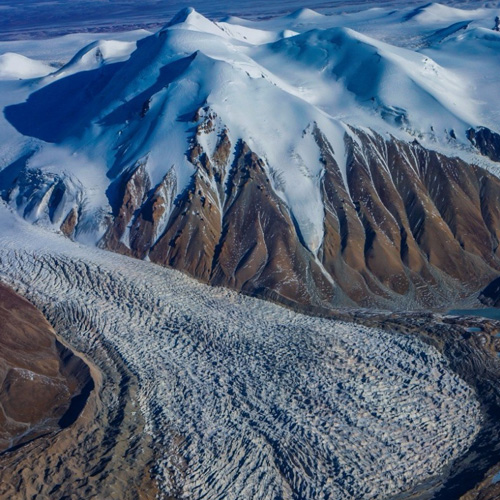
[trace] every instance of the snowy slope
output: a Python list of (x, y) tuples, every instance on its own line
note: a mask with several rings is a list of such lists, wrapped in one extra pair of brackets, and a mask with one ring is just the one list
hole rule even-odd
[(132, 52), (136, 49), (136, 43), (116, 40), (104, 40), (93, 42), (82, 49), (66, 64), (51, 76), (51, 78), (62, 78), (80, 72), (96, 69), (102, 65), (120, 62), (127, 60)]
[[(48, 124), (43, 124), (43, 132), (24, 130), (14, 109), (7, 116), (22, 132), (65, 145), (52, 155), (53, 147), (42, 153), (42, 160), (32, 159), (33, 165), (40, 166), (51, 156), (51, 171), (59, 172), (74, 163), (75, 154), (88, 165), (86, 170), (120, 172), (147, 156), (147, 168), (155, 185), (173, 164), (176, 169), (179, 194), (185, 189), (194, 170), (184, 157), (188, 146), (190, 125), (187, 117), (206, 104), (216, 112), (234, 140), (242, 139), (262, 158), (281, 181), (276, 189), (292, 210), (310, 250), (316, 250), (322, 242), (322, 207), (319, 203), (319, 184), (322, 168), (317, 147), (305, 131), (317, 122), (335, 146), (337, 162), (342, 165), (342, 139), (346, 125), (365, 126), (398, 133), (398, 129), (414, 135), (447, 140), (449, 131), (453, 129), (464, 143), (466, 128), (481, 125), (476, 103), (468, 98), (469, 82), (460, 81), (453, 72), (437, 64), (429, 57), (382, 43), (348, 29), (334, 28), (313, 31), (266, 44), (266, 40), (279, 38), (279, 33), (214, 23), (192, 9), (184, 9), (158, 34), (140, 41), (134, 54), (135, 42), (102, 41), (91, 44), (79, 51), (68, 63), (38, 86), (46, 85), (48, 98), (34, 104), (34, 112), (40, 121), (55, 107), (54, 125), (72, 121), (59, 130), (47, 133)], [(60, 102), (61, 92), (49, 94), (51, 81), (75, 74), (90, 75), (101, 66), (121, 66), (110, 74), (103, 87), (86, 79), (64, 90), (68, 97), (67, 109)], [(277, 21), (290, 27), (303, 23), (324, 25), (326, 17), (309, 10), (301, 10)], [(95, 185), (89, 184), (88, 179), (80, 179), (89, 191), (103, 189), (100, 175), (94, 175)], [(142, 120), (136, 117), (147, 100), (150, 109)], [(89, 92), (96, 95), (87, 103)], [(58, 99), (56, 108), (50, 99)]]
[[(358, 131), (374, 131), (385, 140), (418, 145), (480, 163), (495, 172), (494, 155), (481, 156), (470, 139), (470, 131), (486, 127), (494, 134), (500, 131), (497, 107), (490, 105), (500, 97), (495, 78), (498, 69), (497, 34), (485, 27), (494, 9), (463, 10), (432, 4), (415, 9), (388, 10), (379, 8), (357, 13), (326, 15), (305, 9), (278, 18), (252, 22), (233, 17), (217, 23), (190, 8), (184, 9), (155, 34), (133, 33), (87, 43), (48, 77), (3, 83), (0, 160), (2, 196), (30, 221), (60, 229), (82, 242), (109, 245), (109, 228), (115, 223), (114, 248), (129, 253), (135, 233), (143, 231), (138, 220), (154, 221), (148, 250), (158, 243), (176, 218), (192, 215), (199, 219), (187, 223), (189, 230), (208, 216), (213, 226), (208, 236), (204, 227), (192, 231), (206, 239), (218, 239), (228, 221), (224, 218), (234, 200), (228, 195), (238, 154), (245, 147), (255, 155), (280, 213), (289, 218), (297, 238), (331, 285), (335, 281), (323, 266), (327, 215), (333, 209), (325, 205), (325, 174), (328, 161), (339, 169), (343, 193), (338, 202), (354, 202), (348, 164), (353, 155), (345, 144), (360, 144)], [(202, 210), (208, 198), (210, 214), (200, 215), (200, 209), (175, 210), (196, 185)], [(143, 212), (161, 206), (154, 216)], [(215, 247), (202, 257), (210, 261)], [(357, 214), (365, 232), (367, 222)], [(342, 215), (334, 215), (342, 226)], [(390, 242), (392, 252), (399, 243)], [(67, 47), (67, 37), (59, 43)]]
[(54, 71), (54, 68), (42, 62), (31, 59), (20, 54), (12, 53), (5, 53), (0, 56), (0, 80), (10, 80), (35, 78), (44, 76)]
[(470, 82), (469, 96), (477, 103), (479, 114), (478, 118), (482, 124), (498, 129), (500, 121), (500, 110), (493, 103), (497, 100), (498, 84), (498, 76), (500, 72), (500, 59), (498, 55), (500, 48), (500, 33), (483, 27), (471, 27), (465, 30), (460, 30), (440, 43), (424, 50), (425, 54), (452, 70), (458, 81), (466, 81)]
[[(359, 111), (352, 101), (353, 96), (357, 105), (378, 112), (386, 119), (418, 133), (431, 133), (431, 127), (441, 136), (445, 129), (463, 128), (468, 124), (476, 124), (475, 103), (470, 102), (467, 85), (457, 79), (455, 74), (440, 66), (431, 59), (413, 51), (394, 47), (367, 37), (346, 28), (333, 28), (325, 30), (308, 32), (273, 44), (268, 52), (262, 51), (264, 61), (278, 73), (285, 72), (284, 78), (296, 80), (295, 86), (307, 91), (313, 87), (309, 92), (312, 103), (335, 116), (340, 111), (343, 120), (359, 125), (363, 120), (359, 115), (352, 118), (348, 115)], [(317, 84), (323, 80), (322, 88)], [(286, 63), (279, 64), (280, 59)]]

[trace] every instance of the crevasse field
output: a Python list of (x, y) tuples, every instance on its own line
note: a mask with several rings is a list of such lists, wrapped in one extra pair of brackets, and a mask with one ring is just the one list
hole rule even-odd
[(434, 475), (469, 448), (479, 428), (481, 417), (473, 391), (448, 368), (446, 360), (435, 350), (410, 335), (402, 336), (360, 326), (303, 316), (283, 308), (222, 289), (210, 289), (177, 272), (69, 242), (60, 235), (51, 234), (20, 221), (6, 207), (0, 207), (0, 279), (14, 286), (40, 308), (48, 302), (59, 331), (67, 340), (94, 347), (105, 341), (112, 344), (139, 380), (138, 403), (155, 441), (163, 447), (163, 457), (158, 465), (162, 492), (189, 498), (225, 499), (230, 498), (378, 498), (408, 489)]

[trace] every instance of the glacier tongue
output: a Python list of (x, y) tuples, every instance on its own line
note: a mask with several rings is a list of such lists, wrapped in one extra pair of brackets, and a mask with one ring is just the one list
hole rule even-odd
[(150, 431), (165, 453), (157, 469), (164, 493), (189, 498), (221, 499), (226, 498), (380, 498), (405, 490), (435, 474), (469, 447), (479, 427), (480, 411), (472, 390), (454, 374), (438, 351), (411, 336), (395, 335), (356, 325), (303, 316), (274, 305), (216, 288), (209, 289), (177, 272), (94, 249), (85, 248), (29, 225), (0, 207), (0, 278), (14, 285), (45, 312), (61, 334), (85, 347), (110, 342), (139, 380), (138, 399)]

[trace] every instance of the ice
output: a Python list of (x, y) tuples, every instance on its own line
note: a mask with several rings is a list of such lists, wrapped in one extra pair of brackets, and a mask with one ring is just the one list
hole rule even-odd
[(386, 498), (434, 476), (471, 446), (481, 422), (479, 405), (472, 389), (452, 371), (440, 352), (410, 335), (393, 334), (363, 326), (300, 315), (279, 306), (201, 284), (173, 270), (80, 245), (29, 224), (0, 205), (0, 277), (39, 306), (61, 335), (86, 353), (104, 344), (114, 349), (139, 382), (137, 401), (161, 457), (155, 466), (162, 493), (187, 498), (227, 499), (252, 498)]

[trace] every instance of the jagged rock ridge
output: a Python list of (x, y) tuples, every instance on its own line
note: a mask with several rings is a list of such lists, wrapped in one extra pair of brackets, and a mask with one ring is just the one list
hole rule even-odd
[[(165, 203), (158, 191), (165, 188), (166, 180), (152, 190), (146, 200), (143, 188), (136, 188), (137, 178), (141, 179), (141, 187), (150, 184), (140, 166), (127, 182), (120, 213), (129, 209), (130, 238), (121, 241), (124, 253), (183, 270), (209, 283), (223, 285), (253, 293), (275, 293), (290, 301), (316, 304), (333, 300), (369, 303), (371, 297), (410, 297), (423, 304), (431, 304), (438, 296), (460, 283), (464, 293), (480, 286), (499, 270), (498, 247), (500, 181), (485, 170), (425, 149), (417, 143), (409, 144), (356, 130), (345, 136), (347, 156), (347, 186), (332, 153), (332, 146), (317, 127), (314, 132), (324, 167), (321, 190), (325, 213), (323, 242), (314, 252), (307, 246), (290, 210), (276, 192), (263, 160), (241, 141), (235, 145), (232, 163), (220, 162), (221, 148), (226, 148), (222, 158), (228, 157), (229, 141), (226, 129), (220, 136), (215, 150), (211, 153), (204, 151), (198, 140), (204, 129), (199, 129), (188, 156), (197, 169), (190, 187), (177, 199), (163, 234), (155, 231), (157, 209)], [(120, 239), (126, 235), (122, 220), (118, 215), (110, 229)], [(101, 245), (118, 251), (105, 237)], [(132, 201), (129, 194), (133, 191), (137, 197)]]

